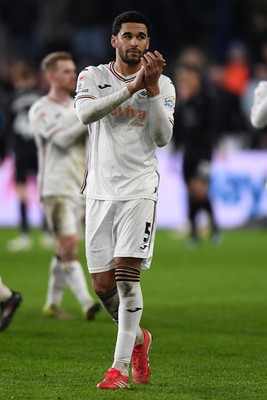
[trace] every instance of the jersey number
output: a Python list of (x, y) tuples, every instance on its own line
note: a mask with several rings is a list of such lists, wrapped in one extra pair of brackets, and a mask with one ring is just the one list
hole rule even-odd
[(140, 247), (141, 250), (145, 250), (145, 249), (147, 246), (147, 244), (149, 240), (151, 233), (151, 224), (150, 222), (146, 222), (145, 232), (143, 240), (143, 244)]

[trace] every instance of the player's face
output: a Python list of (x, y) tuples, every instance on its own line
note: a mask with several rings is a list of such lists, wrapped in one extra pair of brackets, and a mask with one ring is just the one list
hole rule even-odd
[(177, 71), (177, 72), (175, 80), (175, 84), (178, 97), (182, 100), (187, 101), (198, 93), (201, 89), (201, 80), (199, 75), (197, 72), (184, 69), (181, 69)]
[(140, 23), (123, 23), (120, 31), (117, 36), (112, 36), (111, 43), (113, 47), (117, 49), (118, 56), (120, 57), (123, 62), (129, 65), (136, 65), (140, 63), (140, 60), (144, 53), (148, 50), (149, 46), (149, 39), (146, 26)]
[(56, 87), (67, 92), (72, 92), (75, 90), (76, 84), (77, 75), (76, 71), (76, 67), (73, 61), (71, 60), (59, 60), (57, 63), (56, 69), (53, 71), (52, 76), (53, 81)]

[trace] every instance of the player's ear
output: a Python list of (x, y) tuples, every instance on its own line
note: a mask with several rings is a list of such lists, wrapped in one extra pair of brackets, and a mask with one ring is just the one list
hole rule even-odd
[(148, 50), (150, 45), (150, 37), (147, 38), (147, 43), (146, 50)]
[(48, 70), (45, 76), (48, 81), (52, 81), (51, 80), (53, 76), (53, 74), (51, 70), (49, 72)]
[(117, 37), (113, 35), (112, 34), (111, 40), (111, 44), (113, 48), (117, 48)]

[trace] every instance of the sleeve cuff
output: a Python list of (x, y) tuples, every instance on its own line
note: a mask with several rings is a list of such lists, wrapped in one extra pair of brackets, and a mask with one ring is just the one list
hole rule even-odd
[(155, 101), (159, 99), (161, 99), (161, 94), (158, 94), (158, 95), (151, 97), (148, 98), (148, 101), (151, 102)]

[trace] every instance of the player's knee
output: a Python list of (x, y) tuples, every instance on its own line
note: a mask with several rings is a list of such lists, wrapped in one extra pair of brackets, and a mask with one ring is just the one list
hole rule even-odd
[(91, 273), (91, 277), (92, 285), (96, 294), (99, 296), (104, 295), (111, 291), (116, 285), (114, 274), (113, 270), (102, 273)]
[(58, 253), (60, 257), (61, 261), (65, 262), (69, 261), (73, 261), (77, 259), (78, 253), (78, 248), (77, 241), (76, 237), (64, 237), (60, 239), (58, 243)]
[(77, 258), (77, 250), (73, 248), (68, 247), (66, 248), (62, 248), (60, 252), (60, 257), (61, 261), (65, 262), (72, 261), (76, 260)]

